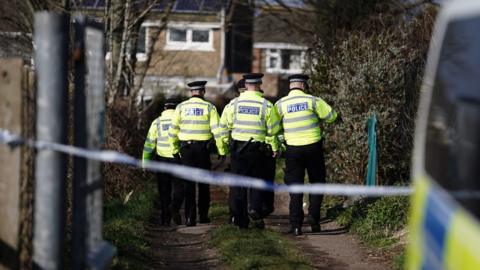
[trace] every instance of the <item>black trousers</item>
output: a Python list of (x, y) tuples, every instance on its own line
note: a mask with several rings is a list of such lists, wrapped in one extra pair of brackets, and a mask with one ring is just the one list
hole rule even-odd
[[(260, 151), (261, 143), (248, 143), (234, 140), (232, 143), (231, 152), (231, 167), (233, 173), (241, 175), (262, 178), (263, 176), (263, 169), (264, 153)], [(251, 189), (240, 187), (231, 187), (229, 194), (229, 203), (232, 215), (235, 219), (235, 223), (240, 227), (247, 228), (249, 223), (248, 210), (248, 203), (251, 210), (254, 210), (261, 215), (263, 204), (263, 190)], [(248, 192), (250, 195), (248, 198)]]
[[(264, 158), (264, 171), (263, 169), (264, 174), (263, 179), (267, 180), (267, 181), (272, 183), (275, 181), (276, 167), (276, 158), (272, 157), (273, 153), (267, 153), (267, 154)], [(270, 214), (274, 211), (274, 192), (272, 191), (263, 191), (263, 199), (264, 197), (263, 204), (263, 209), (262, 207), (263, 213), (261, 213), (265, 216), (266, 216)]]
[[(198, 141), (191, 141), (189, 142), (181, 142), (181, 146), (180, 150), (181, 156), (181, 161), (183, 165), (210, 170), (211, 166), (210, 153), (208, 147), (208, 142)], [(196, 212), (197, 205), (196, 194), (197, 183), (191, 181), (185, 180), (185, 218), (196, 222), (197, 213)], [(207, 184), (198, 183), (198, 213), (201, 218), (207, 218), (210, 204), (210, 186)]]
[[(305, 170), (307, 170), (310, 183), (325, 183), (325, 163), (323, 151), (322, 142), (320, 142), (308, 145), (300, 146), (287, 146), (285, 158), (286, 158), (286, 165), (285, 180), (286, 184), (300, 184), (304, 183)], [(303, 223), (304, 214), (302, 206), (303, 204), (303, 194), (290, 194), (289, 212), (291, 225), (295, 227), (300, 227)], [(317, 195), (309, 194), (309, 215), (313, 222), (318, 222), (320, 218), (320, 211), (323, 195)]]
[[(160, 220), (161, 224), (169, 224), (171, 217), (171, 209), (179, 210), (183, 202), (184, 194), (184, 188), (183, 181), (176, 178), (170, 174), (162, 173), (157, 173), (157, 186), (159, 195), (160, 207)], [(156, 160), (163, 162), (171, 163), (175, 163), (174, 159), (172, 158), (161, 157), (157, 156)]]

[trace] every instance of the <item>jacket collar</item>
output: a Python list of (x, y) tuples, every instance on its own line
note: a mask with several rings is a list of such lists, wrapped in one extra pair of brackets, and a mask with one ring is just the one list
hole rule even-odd
[(261, 92), (255, 91), (245, 91), (241, 93), (240, 96), (254, 96), (263, 97), (263, 94)]
[(291, 89), (290, 90), (290, 91), (288, 95), (301, 95), (306, 93), (301, 89), (299, 88), (293, 88)]
[(175, 112), (175, 109), (168, 109), (164, 110), (161, 114), (161, 116), (164, 116), (172, 114)]

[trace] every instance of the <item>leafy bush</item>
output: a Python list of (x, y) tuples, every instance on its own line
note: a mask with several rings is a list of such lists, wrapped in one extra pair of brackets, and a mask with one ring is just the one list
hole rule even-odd
[[(369, 31), (369, 24), (365, 23), (364, 28), (338, 34), (332, 50), (327, 50), (325, 43), (319, 42), (311, 54), (312, 60), (309, 67), (313, 82), (310, 92), (325, 99), (341, 114), (344, 122), (333, 127), (325, 126), (327, 139), (326, 144), (327, 176), (337, 182), (363, 183), (368, 155), (366, 124), (368, 118), (375, 112), (377, 120), (378, 177), (380, 183), (391, 184), (395, 182), (408, 180), (411, 152), (413, 141), (413, 129), (418, 97), (430, 36), (434, 12), (427, 9), (407, 22), (396, 23), (373, 32)], [(375, 18), (370, 24), (377, 23)]]
[(352, 225), (352, 229), (356, 232), (360, 234), (365, 241), (374, 241), (378, 239), (388, 238), (391, 237), (394, 233), (405, 225), (408, 214), (408, 208), (409, 202), (408, 197), (384, 197), (377, 200), (367, 207), (358, 206), (357, 211), (354, 210), (352, 214), (362, 216), (364, 218), (356, 218)]

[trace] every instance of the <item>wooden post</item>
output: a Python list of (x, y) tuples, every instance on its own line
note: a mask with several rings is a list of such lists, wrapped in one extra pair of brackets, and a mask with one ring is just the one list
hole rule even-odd
[[(14, 269), (18, 268), (18, 264), (20, 220), (20, 210), (21, 168), (22, 161), (21, 148), (10, 149), (7, 145), (0, 145), (0, 217), (2, 217), (0, 223), (0, 270), (7, 269)], [(22, 78), (24, 73), (23, 66), (23, 61), (20, 59), (2, 59), (0, 62), (0, 127), (11, 131), (16, 134), (22, 134), (22, 103), (23, 83)]]

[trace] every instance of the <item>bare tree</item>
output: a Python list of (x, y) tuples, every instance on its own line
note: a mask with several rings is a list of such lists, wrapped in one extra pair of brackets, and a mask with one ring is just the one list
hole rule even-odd
[[(141, 87), (151, 61), (151, 57), (155, 44), (158, 39), (161, 32), (165, 29), (167, 21), (175, 0), (146, 0), (139, 3), (132, 0), (118, 0), (114, 1), (107, 1), (106, 10), (107, 33), (110, 55), (108, 66), (108, 85), (107, 98), (108, 106), (113, 106), (118, 95), (125, 95), (129, 100), (130, 110), (135, 103), (136, 98)], [(162, 5), (163, 9), (160, 26), (153, 29), (148, 45), (145, 64), (137, 75), (137, 64), (136, 55), (138, 50), (137, 45), (140, 29), (142, 24), (146, 19), (151, 11), (157, 5)]]

